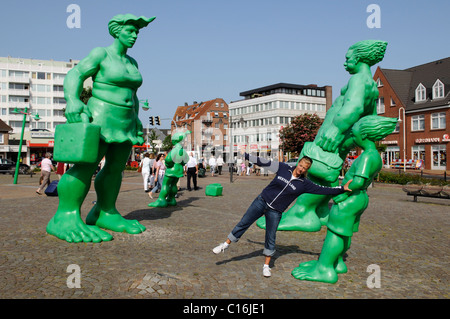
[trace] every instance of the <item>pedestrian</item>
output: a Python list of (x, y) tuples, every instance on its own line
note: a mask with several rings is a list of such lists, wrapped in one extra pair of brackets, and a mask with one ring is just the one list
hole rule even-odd
[(39, 187), (36, 191), (37, 194), (42, 195), (41, 191), (50, 184), (50, 177), (51, 171), (55, 171), (55, 167), (54, 167), (50, 158), (52, 157), (51, 153), (47, 152), (44, 159), (41, 162), (41, 174), (42, 182)]
[(222, 175), (222, 170), (224, 162), (222, 156), (220, 156), (217, 158), (217, 162), (218, 174), (221, 175)]
[(152, 193), (156, 193), (157, 190), (161, 190), (162, 188), (162, 184), (165, 173), (166, 168), (164, 160), (165, 158), (165, 154), (158, 154), (156, 161), (156, 165), (155, 180), (156, 185), (155, 186), (149, 193), (149, 197), (153, 199)]
[(241, 175), (242, 165), (241, 167), (242, 163), (242, 159), (240, 157), (236, 159), (236, 156), (235, 159), (237, 170), (237, 176)]
[(209, 160), (209, 161), (211, 176), (214, 176), (215, 171), (217, 163), (216, 164), (216, 160), (214, 156), (211, 156)]
[[(293, 201), (301, 194), (306, 193), (329, 195), (337, 195), (347, 191), (351, 191), (348, 187), (351, 181), (348, 181), (344, 186), (332, 187), (326, 187), (318, 185), (307, 179), (305, 176), (313, 161), (308, 157), (303, 157), (293, 170), (288, 164), (280, 162), (275, 177), (271, 182), (252, 203), (240, 221), (230, 233), (225, 241), (213, 249), (214, 254), (218, 254), (228, 248), (231, 242), (237, 242), (245, 232), (256, 220), (265, 214), (266, 222), (265, 244), (263, 253), (265, 256), (265, 262), (263, 268), (263, 274), (266, 278), (271, 276), (271, 270), (269, 266), (270, 261), (275, 252), (275, 243), (277, 227), (281, 218), (282, 214)], [(268, 166), (273, 162), (263, 162), (257, 157), (251, 156), (251, 160), (259, 166)], [(245, 159), (249, 159), (249, 154), (245, 153)]]
[(152, 189), (154, 186), (154, 181), (155, 177), (154, 173), (155, 171), (154, 166), (156, 161), (155, 160), (155, 155), (154, 153), (150, 153), (149, 157), (150, 161), (150, 168), (149, 185), (149, 189)]
[(192, 191), (190, 182), (192, 178), (194, 189), (194, 190), (198, 190), (197, 183), (198, 165), (197, 161), (193, 155), (191, 151), (189, 158), (189, 160), (185, 166), (185, 170), (187, 177), (187, 191)]
[(149, 191), (149, 179), (151, 172), (151, 166), (150, 155), (148, 152), (144, 154), (144, 158), (143, 159), (140, 163), (141, 172), (143, 179), (144, 186), (144, 190), (147, 194)]
[(241, 166), (241, 176), (244, 176), (246, 172), (246, 162), (244, 161), (242, 161)]

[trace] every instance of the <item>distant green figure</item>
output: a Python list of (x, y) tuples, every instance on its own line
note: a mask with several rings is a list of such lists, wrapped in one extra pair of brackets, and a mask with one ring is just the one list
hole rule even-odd
[(171, 140), (174, 146), (165, 159), (166, 169), (160, 193), (156, 201), (147, 205), (150, 207), (159, 207), (176, 206), (176, 201), (175, 196), (178, 190), (177, 185), (178, 179), (184, 176), (184, 166), (189, 160), (188, 153), (183, 148), (183, 139), (192, 132), (188, 131), (185, 132), (180, 132), (174, 133)]
[(361, 215), (368, 206), (369, 200), (366, 190), (382, 167), (382, 160), (376, 148), (374, 141), (380, 140), (394, 131), (398, 119), (372, 115), (364, 117), (354, 125), (352, 130), (354, 143), (364, 150), (353, 163), (350, 169), (346, 174), (342, 183), (352, 180), (349, 186), (353, 191), (339, 195), (334, 198), (335, 203), (331, 209), (327, 226), (328, 230), (319, 260), (302, 263), (291, 272), (296, 279), (333, 283), (337, 282), (339, 273), (347, 273), (347, 268), (343, 260), (343, 255), (350, 247), (351, 238), (354, 232), (358, 231)]
[[(108, 25), (109, 33), (115, 38), (111, 46), (95, 48), (68, 73), (64, 82), (64, 89), (67, 105), (65, 114), (70, 127), (71, 123), (89, 122), (100, 127), (100, 138), (97, 159), (94, 163), (77, 163), (63, 175), (58, 185), (59, 205), (56, 213), (47, 226), (48, 233), (68, 242), (98, 242), (111, 240), (113, 236), (99, 228), (134, 234), (142, 233), (146, 229), (137, 220), (125, 220), (116, 209), (115, 204), (121, 186), (122, 174), (134, 144), (143, 144), (142, 124), (138, 117), (139, 103), (136, 93), (143, 81), (135, 60), (127, 54), (127, 50), (133, 47), (140, 29), (145, 27), (156, 18), (137, 17), (131, 14), (113, 16)], [(98, 200), (86, 218), (86, 225), (82, 220), (80, 214), (81, 206), (89, 190), (92, 177), (100, 161), (105, 155), (105, 165), (95, 178), (95, 188)], [(80, 99), (84, 81), (90, 76), (93, 80), (92, 96), (86, 106)], [(81, 138), (91, 139), (89, 135)]]
[[(299, 158), (306, 155), (313, 159), (313, 163), (308, 173), (308, 178), (317, 184), (324, 186), (336, 186), (339, 182), (338, 178), (342, 167), (343, 161), (353, 146), (353, 141), (350, 136), (352, 126), (362, 117), (370, 115), (376, 115), (376, 102), (379, 94), (377, 86), (372, 76), (370, 67), (382, 60), (387, 46), (387, 41), (365, 40), (351, 46), (346, 55), (345, 69), (352, 75), (346, 86), (341, 89), (341, 93), (327, 112), (323, 123), (314, 141), (305, 143)], [(282, 217), (277, 230), (316, 232), (320, 230), (322, 225), (326, 224), (329, 212), (328, 203), (331, 197), (326, 195), (305, 194), (299, 196), (295, 204)], [(258, 227), (265, 228), (265, 220), (263, 216), (257, 223)]]

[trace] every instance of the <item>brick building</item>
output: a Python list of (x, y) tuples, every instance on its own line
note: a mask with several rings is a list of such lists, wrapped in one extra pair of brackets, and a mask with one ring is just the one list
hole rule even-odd
[(381, 141), (388, 146), (384, 155), (385, 164), (391, 167), (403, 167), (403, 161), (406, 160), (407, 168), (418, 168), (438, 170), (450, 170), (450, 164), (447, 158), (450, 148), (450, 57), (402, 70), (377, 68), (374, 77), (379, 89), (379, 98), (377, 104), (377, 113), (382, 116), (399, 118), (398, 124), (394, 132)]
[(190, 151), (194, 151), (198, 157), (203, 156), (207, 153), (214, 152), (216, 157), (221, 155), (226, 162), (226, 155), (224, 150), (229, 141), (227, 136), (229, 121), (229, 110), (228, 105), (222, 98), (217, 98), (209, 101), (199, 103), (195, 101), (190, 105), (186, 102), (184, 106), (177, 107), (171, 126), (172, 132), (177, 129), (185, 129), (191, 131), (191, 135), (188, 138), (186, 149)]

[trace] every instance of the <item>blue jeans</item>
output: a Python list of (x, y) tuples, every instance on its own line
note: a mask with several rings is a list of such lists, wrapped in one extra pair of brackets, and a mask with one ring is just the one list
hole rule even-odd
[(248, 209), (238, 224), (234, 228), (228, 236), (228, 239), (233, 242), (237, 242), (249, 227), (259, 218), (265, 214), (266, 222), (265, 245), (263, 253), (266, 256), (272, 256), (275, 252), (275, 247), (276, 233), (282, 214), (282, 213), (270, 208), (260, 195), (253, 201), (253, 202)]

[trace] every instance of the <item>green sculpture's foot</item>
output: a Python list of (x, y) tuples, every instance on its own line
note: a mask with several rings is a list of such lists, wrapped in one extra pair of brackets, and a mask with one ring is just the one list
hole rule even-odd
[(293, 277), (299, 280), (317, 281), (320, 282), (330, 283), (335, 284), (338, 280), (338, 276), (336, 272), (333, 267), (324, 267), (319, 264), (318, 261), (308, 261), (310, 262), (302, 263), (298, 266), (300, 267), (295, 268), (292, 272)]
[(92, 242), (96, 243), (104, 241), (109, 241), (113, 239), (112, 235), (102, 230), (96, 226), (90, 226), (85, 224), (81, 219), (79, 213), (75, 212), (68, 212), (66, 213), (57, 213), (49, 222), (46, 229), (47, 233), (61, 239), (71, 243), (86, 242)]
[(124, 218), (115, 210), (108, 212), (99, 209), (97, 205), (95, 205), (87, 217), (85, 222), (89, 225), (95, 225), (99, 227), (117, 232), (125, 232), (131, 234), (138, 234), (143, 232), (147, 229), (136, 220), (128, 220)]
[(177, 204), (176, 200), (174, 199), (176, 198), (171, 198), (173, 199), (168, 199), (167, 202), (168, 206), (176, 206)]
[(348, 271), (348, 269), (342, 258), (341, 257), (338, 259), (337, 266), (336, 264), (335, 269), (338, 274), (347, 273)]
[[(321, 230), (322, 224), (316, 213), (312, 211), (307, 212), (303, 214), (299, 214), (294, 211), (295, 205), (292, 209), (283, 214), (277, 229), (279, 231), (293, 231), (316, 232)], [(266, 226), (265, 216), (262, 216), (257, 220), (256, 225), (264, 230)]]
[(162, 199), (158, 198), (156, 201), (148, 204), (149, 207), (165, 207), (169, 206), (168, 202), (164, 199)]

